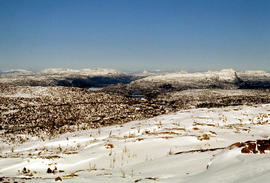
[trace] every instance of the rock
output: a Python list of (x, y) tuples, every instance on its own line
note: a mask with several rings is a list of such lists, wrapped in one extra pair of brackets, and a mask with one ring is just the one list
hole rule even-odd
[(62, 178), (61, 177), (57, 177), (56, 176), (55, 181), (62, 181)]
[(53, 173), (53, 169), (52, 171), (49, 167), (47, 170), (47, 173)]

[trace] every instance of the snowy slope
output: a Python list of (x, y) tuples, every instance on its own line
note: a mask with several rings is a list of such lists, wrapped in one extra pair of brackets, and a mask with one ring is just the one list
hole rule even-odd
[(212, 88), (233, 89), (270, 89), (270, 73), (263, 71), (249, 71), (237, 72), (232, 69), (223, 69), (225, 70), (217, 71), (199, 72), (189, 73), (184, 71), (172, 73), (154, 74), (144, 78), (134, 81), (130, 84), (130, 88), (140, 88), (157, 89), (170, 86), (175, 90), (192, 89)]
[[(155, 118), (141, 121), (135, 121), (125, 124), (65, 134), (54, 138), (41, 140), (35, 137), (21, 136), (23, 143), (12, 142), (12, 137), (2, 136), (0, 150), (0, 177), (7, 179), (23, 180), (25, 182), (54, 182), (58, 176), (65, 182), (190, 182), (237, 182), (241, 183), (252, 182), (268, 182), (270, 175), (270, 156), (267, 152), (263, 154), (242, 154), (239, 147), (227, 148), (233, 143), (259, 139), (269, 139), (270, 125), (270, 105), (258, 105), (256, 106), (243, 106), (220, 108), (183, 110), (173, 114), (159, 116)], [(54, 173), (47, 173), (48, 168), (53, 170), (57, 167)], [(202, 152), (203, 149), (214, 149)], [(188, 152), (193, 150), (199, 152)]]
[(176, 82), (185, 81), (189, 81), (208, 80), (213, 80), (213, 79), (225, 81), (232, 82), (235, 80), (235, 73), (237, 72), (231, 69), (224, 69), (226, 70), (216, 71), (201, 72), (193, 73), (182, 72), (174, 73), (168, 73), (160, 75), (150, 76), (146, 78), (142, 79), (148, 81), (178, 81)]
[(245, 80), (256, 80), (260, 81), (267, 80), (269, 81), (270, 75), (270, 73), (264, 71), (252, 70), (250, 71), (244, 71), (239, 73), (239, 77), (243, 78)]
[(227, 70), (216, 71), (200, 72), (190, 73), (182, 71), (181, 72), (171, 73), (167, 73), (151, 75), (149, 76), (133, 82), (129, 85), (134, 88), (138, 87), (139, 88), (143, 87), (148, 86), (148, 88), (153, 88), (157, 89), (165, 85), (170, 85), (174, 88), (179, 90), (186, 89), (190, 89), (213, 88), (217, 88), (236, 89), (237, 85), (238, 79), (236, 71), (235, 71), (231, 69), (225, 69)]
[(189, 73), (184, 71), (172, 73), (167, 73), (151, 75), (151, 76), (142, 79), (140, 80), (157, 82), (164, 81), (170, 82), (171, 81), (180, 82), (189, 81), (212, 80), (216, 80), (230, 82), (235, 82), (237, 79), (237, 77), (243, 78), (247, 80), (262, 79), (270, 79), (270, 73), (269, 73), (265, 71), (255, 71), (257, 70), (244, 71), (238, 72), (232, 69), (222, 69), (224, 70), (217, 71), (199, 72)]

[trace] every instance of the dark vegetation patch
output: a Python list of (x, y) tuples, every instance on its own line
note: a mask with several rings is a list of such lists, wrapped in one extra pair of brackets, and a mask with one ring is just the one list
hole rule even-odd
[(265, 104), (270, 103), (270, 97), (266, 95), (267, 96), (239, 96), (223, 97), (219, 98), (215, 101), (209, 101), (211, 102), (206, 101), (195, 106), (198, 108), (213, 108), (231, 106), (245, 105), (258, 104)]
[[(0, 108), (1, 112), (0, 121), (0, 125), (5, 132), (5, 134), (26, 133), (33, 135), (38, 135), (40, 132), (55, 135), (75, 130), (81, 130), (91, 128), (96, 128), (116, 124), (121, 124), (130, 121), (149, 118), (175, 110), (168, 101), (161, 102), (155, 101), (145, 101), (138, 99), (125, 97), (117, 95), (112, 95), (101, 92), (90, 92), (84, 89), (65, 87), (58, 87), (53, 90), (48, 89), (52, 96), (43, 96), (31, 98), (17, 97), (0, 97)], [(2, 91), (8, 90), (12, 91), (17, 89), (11, 87), (2, 89)]]
[(246, 82), (239, 83), (238, 87), (240, 88), (238, 89), (270, 89), (270, 81), (244, 81)]
[(116, 76), (103, 76), (85, 77), (75, 77), (67, 78), (60, 80), (59, 79), (56, 83), (56, 86), (60, 86), (77, 87), (81, 88), (100, 87), (105, 87), (110, 85), (123, 84), (127, 84), (131, 82), (140, 78), (142, 77), (138, 77), (130, 75), (118, 75)]
[[(195, 94), (187, 94), (179, 97), (175, 97), (169, 93), (160, 93), (156, 96), (145, 99), (136, 98), (119, 94), (100, 92), (91, 92), (84, 89), (69, 87), (46, 87), (46, 93), (50, 95), (42, 95), (31, 98), (2, 96), (0, 99), (0, 111), (1, 109), (0, 124), (3, 135), (25, 133), (36, 136), (42, 134), (55, 135), (78, 130), (85, 130), (91, 128), (97, 128), (110, 125), (126, 123), (130, 121), (151, 118), (159, 115), (177, 111), (181, 109), (186, 109), (194, 107), (200, 108), (205, 107), (209, 108), (214, 107), (221, 107), (247, 104), (248, 105), (263, 103), (270, 103), (269, 93), (263, 91), (259, 92), (257, 91), (248, 95), (227, 96), (222, 94), (216, 95), (208, 91)], [(14, 94), (17, 90), (31, 93), (31, 90), (39, 90), (39, 88), (33, 87), (0, 87), (1, 93), (7, 93)], [(139, 91), (136, 95), (141, 95)]]
[(127, 84), (133, 81), (143, 78), (142, 76), (138, 76), (129, 74), (117, 74), (113, 75), (95, 76), (73, 75), (69, 75), (67, 76), (59, 74), (59, 75), (42, 74), (30, 75), (24, 75), (22, 76), (18, 75), (12, 76), (14, 75), (7, 75), (3, 74), (2, 76), (0, 73), (0, 77), (3, 78), (7, 77), (5, 82), (1, 83), (2, 86), (45, 86), (57, 86), (76, 87), (81, 88), (100, 87), (104, 87), (112, 85), (121, 84)]

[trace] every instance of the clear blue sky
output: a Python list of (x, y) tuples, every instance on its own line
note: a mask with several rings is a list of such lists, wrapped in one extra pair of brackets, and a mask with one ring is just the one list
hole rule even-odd
[(255, 69), (270, 70), (270, 0), (0, 0), (0, 70), (15, 69), (19, 68), (37, 71), (46, 68), (56, 67), (69, 68), (106, 67), (129, 71), (148, 69), (201, 71), (206, 70), (217, 70), (223, 68), (233, 68), (237, 70)]

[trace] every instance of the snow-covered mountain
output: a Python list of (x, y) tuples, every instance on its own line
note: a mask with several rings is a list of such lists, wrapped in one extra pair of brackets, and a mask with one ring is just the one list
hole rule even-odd
[(0, 71), (0, 74), (34, 74), (34, 72), (22, 69), (10, 69), (12, 70), (8, 70)]
[(103, 68), (68, 69), (58, 68), (52, 68), (48, 69), (45, 69), (40, 72), (34, 72), (23, 70), (13, 70), (5, 71), (0, 73), (0, 83), (29, 86), (60, 86), (91, 87), (103, 87), (115, 84), (126, 84), (130, 83), (127, 88), (141, 90), (141, 88), (153, 89), (166, 88), (164, 89), (175, 88), (176, 90), (208, 88), (220, 88), (227, 89), (248, 88), (252, 89), (265, 88), (270, 88), (270, 73), (263, 71), (244, 71), (238, 72), (232, 69), (225, 69), (218, 71), (196, 72), (192, 73), (184, 71), (178, 72), (156, 73), (148, 72), (136, 73), (124, 73), (113, 69)]
[(226, 69), (219, 71), (215, 71), (201, 72), (189, 73), (184, 71), (171, 73), (167, 73), (151, 75), (135, 81), (130, 84), (130, 88), (149, 88), (147, 89), (154, 88), (169, 88), (174, 88), (178, 90), (189, 89), (196, 88), (194, 89), (207, 88), (222, 88), (226, 89), (249, 88), (255, 89), (262, 88), (270, 88), (270, 73), (263, 71), (248, 71), (238, 72), (232, 69)]
[(245, 71), (241, 72), (237, 75), (240, 75), (238, 76), (245, 80), (253, 80), (255, 79), (261, 81), (265, 80), (269, 80), (270, 76), (270, 73), (269, 73), (265, 71), (261, 71), (255, 70), (253, 71)]
[(23, 70), (15, 70), (5, 71), (0, 73), (0, 83), (9, 85), (26, 86), (68, 86), (84, 88), (95, 87), (104, 87), (113, 84), (123, 83), (125, 84), (137, 79), (141, 78), (146, 76), (129, 74), (117, 71), (113, 69), (103, 68), (96, 68), (74, 69), (52, 68), (48, 68), (50, 69), (45, 69), (39, 72), (34, 72)]
[(103, 68), (98, 68), (90, 69), (92, 68), (78, 69), (73, 69), (55, 68), (49, 68), (41, 71), (42, 74), (70, 74), (87, 75), (104, 75), (115, 74), (119, 74), (121, 73), (113, 69)]
[(236, 71), (232, 69), (224, 69), (226, 70), (217, 71), (199, 72), (193, 73), (189, 73), (184, 71), (173, 73), (168, 73), (157, 75), (147, 77), (141, 80), (157, 82), (161, 81), (174, 82), (186, 82), (190, 81), (209, 80), (220, 80), (224, 81), (231, 82), (235, 81), (236, 77), (235, 75)]

